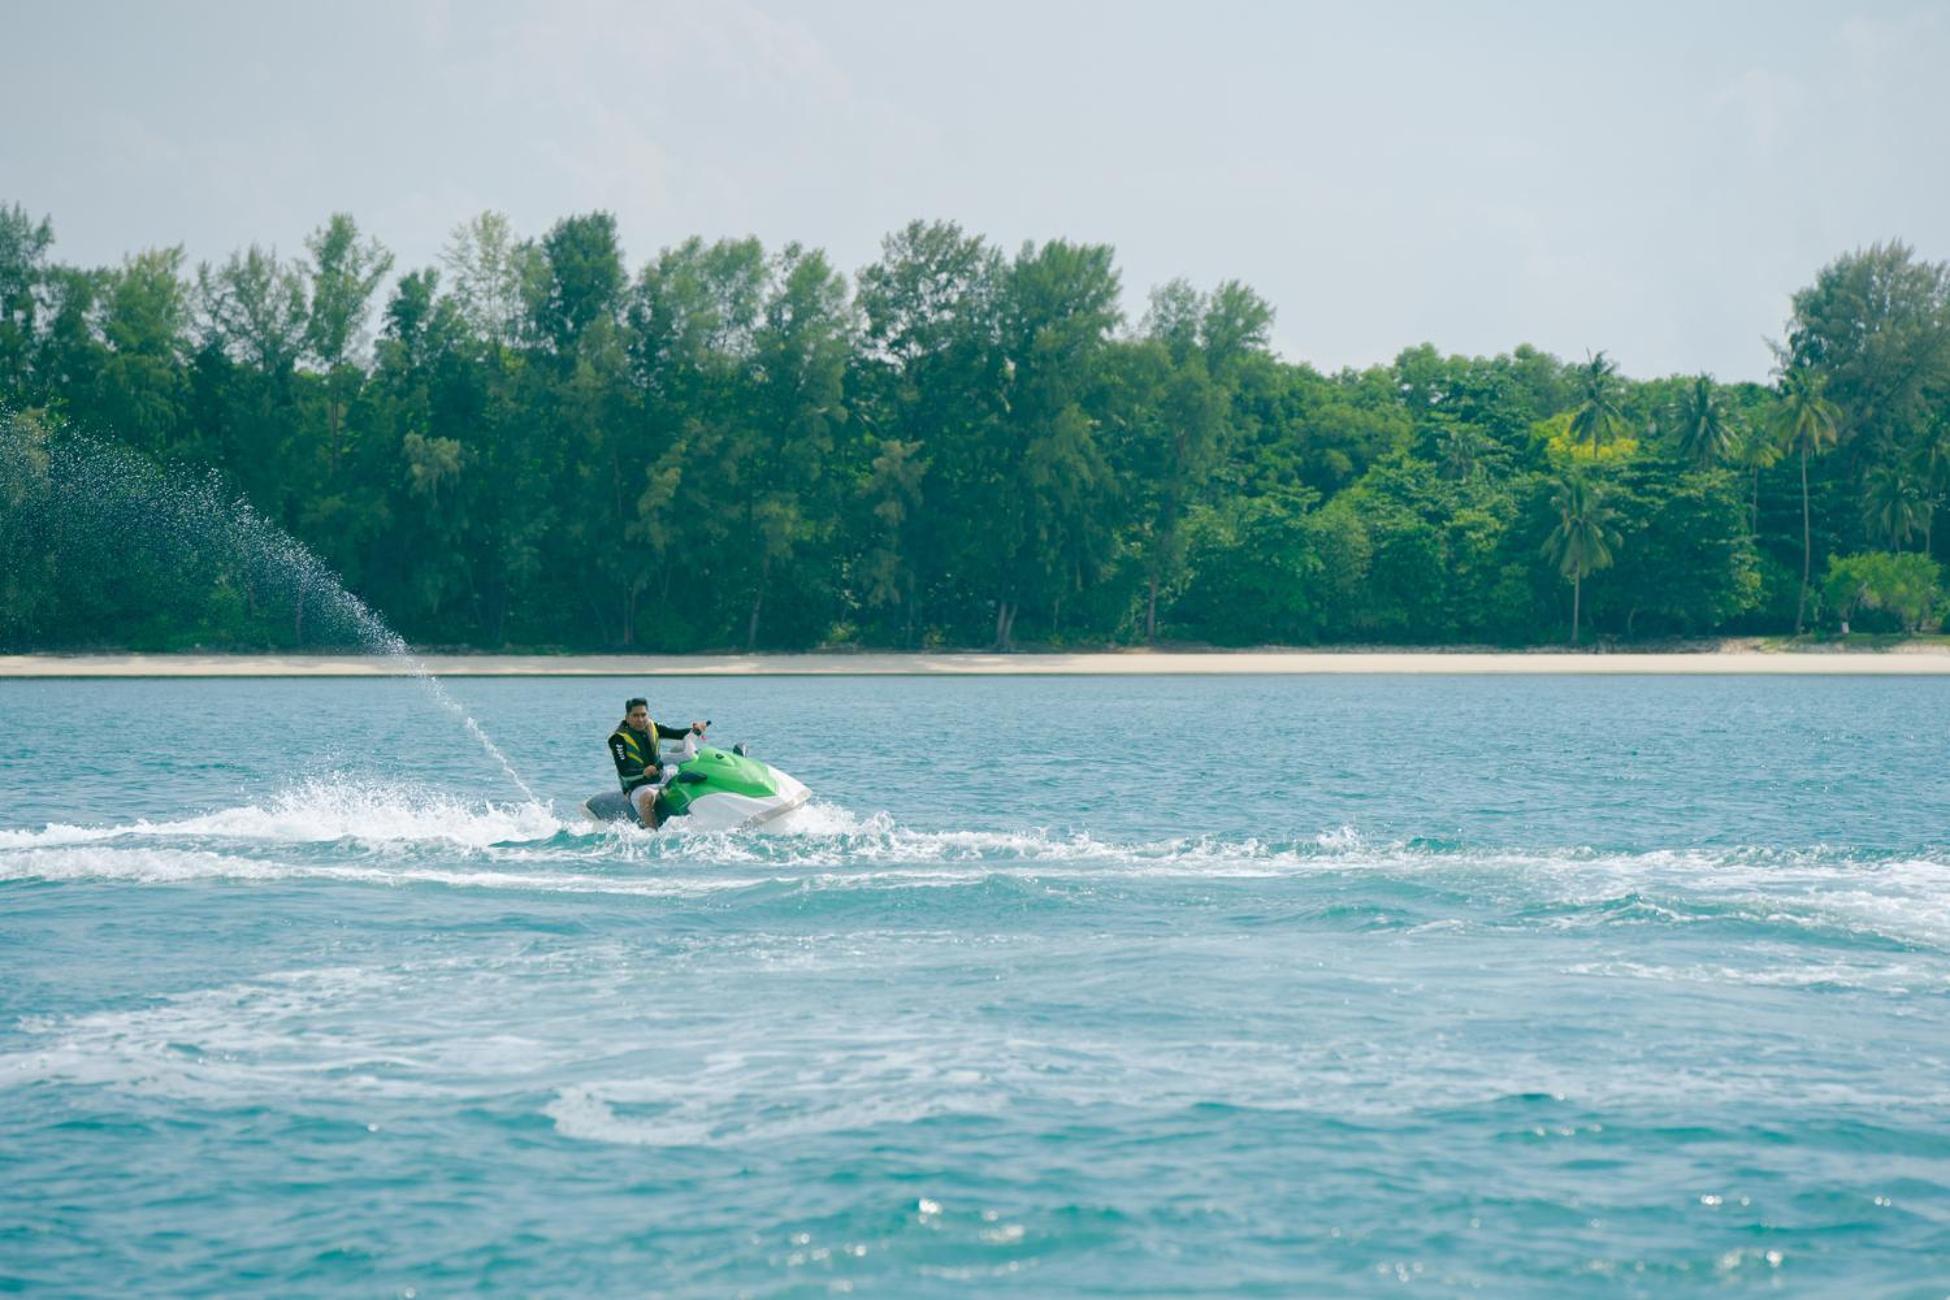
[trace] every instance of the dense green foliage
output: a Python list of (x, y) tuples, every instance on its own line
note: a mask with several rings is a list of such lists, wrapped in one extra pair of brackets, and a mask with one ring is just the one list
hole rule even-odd
[[(1717, 383), (1706, 375), (1631, 381), (1603, 353), (1569, 364), (1527, 347), (1487, 359), (1409, 348), (1388, 365), (1327, 375), (1269, 352), (1272, 308), (1243, 284), (1162, 286), (1133, 328), (1110, 248), (1057, 240), (1008, 253), (949, 224), (911, 224), (850, 282), (816, 250), (741, 240), (677, 243), (631, 274), (609, 215), (577, 215), (528, 240), (490, 213), (458, 229), (439, 267), (405, 272), (346, 215), (332, 216), (294, 261), (258, 247), (191, 269), (179, 249), (146, 250), (106, 269), (60, 265), (48, 221), (0, 207), (0, 404), (11, 427), (0, 479), (0, 644), (286, 646), (322, 635), (225, 567), (130, 544), (113, 564), (43, 517), (62, 501), (46, 451), (77, 434), (113, 442), (176, 476), (208, 477), (304, 542), (411, 640), (439, 646), (688, 649), (1145, 643), (1521, 643), (1784, 631), (1879, 609), (1913, 630), (1938, 618), (1933, 519), (1950, 479), (1950, 274), (1894, 243), (1840, 257), (1794, 297), (1775, 386)], [(139, 538), (149, 522), (140, 503), (115, 510), (118, 538)]]
[(1873, 552), (1831, 559), (1823, 586), (1828, 606), (1846, 626), (1850, 620), (1865, 621), (1865, 615), (1880, 614), (1895, 624), (1895, 630), (1913, 633), (1936, 615), (1940, 589), (1940, 565), (1923, 554)]

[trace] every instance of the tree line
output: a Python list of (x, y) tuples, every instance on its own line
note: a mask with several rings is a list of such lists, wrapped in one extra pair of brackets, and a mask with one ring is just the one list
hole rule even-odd
[[(1934, 627), (1943, 616), (1933, 519), (1950, 485), (1950, 271), (1895, 242), (1841, 255), (1791, 298), (1772, 383), (1722, 383), (1707, 375), (1628, 380), (1604, 352), (1566, 361), (1527, 346), (1493, 357), (1446, 356), (1425, 343), (1380, 366), (1325, 373), (1270, 351), (1273, 307), (1243, 283), (1161, 285), (1131, 322), (1111, 247), (1056, 239), (1007, 251), (951, 223), (914, 223), (886, 238), (878, 259), (849, 279), (816, 248), (688, 239), (631, 273), (609, 214), (572, 215), (531, 239), (491, 212), (458, 227), (437, 266), (406, 271), (347, 214), (333, 215), (292, 259), (258, 246), (191, 268), (181, 248), (150, 249), (94, 269), (56, 262), (51, 222), (0, 206), (0, 401), (12, 450), (0, 473), (0, 645), (271, 648), (309, 644), (302, 592), (271, 598), (218, 556), (189, 573), (157, 546), (126, 548), (114, 583), (24, 522), (57, 501), (47, 449), (85, 434), (178, 475), (202, 475), (305, 543), (413, 642), (452, 647), (680, 651), (866, 646), (902, 649), (1172, 643), (1535, 644), (1549, 641)], [(117, 536), (140, 537), (143, 508), (117, 510)]]

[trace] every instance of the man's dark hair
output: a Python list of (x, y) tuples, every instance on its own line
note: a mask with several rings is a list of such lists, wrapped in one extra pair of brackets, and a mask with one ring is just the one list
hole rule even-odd
[(626, 715), (631, 711), (640, 706), (647, 708), (647, 700), (641, 697), (632, 697), (626, 701), (625, 710)]

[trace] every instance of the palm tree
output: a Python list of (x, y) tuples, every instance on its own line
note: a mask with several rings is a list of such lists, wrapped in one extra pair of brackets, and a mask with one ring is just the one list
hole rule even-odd
[(1437, 449), (1445, 477), (1461, 480), (1475, 478), (1482, 469), (1482, 457), (1488, 446), (1488, 438), (1470, 425), (1455, 424), (1445, 428), (1438, 438)]
[(1783, 455), (1783, 447), (1773, 431), (1762, 426), (1744, 429), (1735, 457), (1737, 464), (1751, 474), (1750, 536), (1758, 537), (1758, 505), (1760, 471), (1773, 467)]
[(1673, 413), (1681, 454), (1698, 468), (1706, 469), (1731, 460), (1739, 448), (1740, 432), (1738, 421), (1725, 407), (1709, 375), (1701, 374), (1695, 378), (1691, 389), (1679, 400)]
[(1781, 374), (1781, 399), (1774, 412), (1774, 428), (1782, 445), (1799, 453), (1804, 517), (1804, 571), (1797, 611), (1796, 636), (1803, 632), (1811, 575), (1812, 548), (1808, 464), (1810, 457), (1820, 455), (1837, 442), (1840, 410), (1824, 396), (1825, 377), (1804, 364), (1790, 364)]
[(1863, 501), (1864, 522), (1873, 534), (1888, 541), (1892, 549), (1901, 550), (1913, 537), (1925, 532), (1929, 509), (1924, 468), (1911, 458), (1898, 456), (1876, 463), (1863, 477)]
[(1543, 552), (1573, 584), (1574, 597), (1570, 644), (1578, 644), (1582, 579), (1613, 564), (1611, 548), (1619, 539), (1610, 526), (1614, 513), (1603, 503), (1600, 491), (1575, 474), (1557, 483), (1552, 501), (1559, 521), (1545, 542)]
[(1568, 430), (1575, 441), (1600, 451), (1614, 438), (1622, 435), (1627, 427), (1622, 405), (1621, 385), (1617, 373), (1617, 366), (1601, 350), (1576, 372), (1575, 382), (1580, 400), (1572, 415)]
[(1950, 418), (1940, 411), (1924, 434), (1917, 458), (1923, 493), (1923, 554), (1933, 554), (1932, 536), (1934, 513), (1942, 501), (1945, 487), (1950, 483)]

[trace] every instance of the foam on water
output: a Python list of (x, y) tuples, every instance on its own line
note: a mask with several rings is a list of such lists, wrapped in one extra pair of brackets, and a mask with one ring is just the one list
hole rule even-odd
[[(172, 885), (201, 881), (296, 881), (650, 897), (696, 896), (777, 884), (824, 892), (967, 888), (998, 880), (1092, 889), (1359, 877), (1401, 892), (1398, 908), (1378, 910), (1368, 924), (1473, 933), (1496, 928), (1689, 927), (1843, 937), (1950, 950), (1950, 859), (1909, 855), (1867, 855), (1830, 848), (1606, 852), (1584, 847), (1520, 850), (1368, 839), (1344, 824), (1295, 841), (1204, 835), (1128, 841), (1048, 829), (921, 829), (817, 800), (757, 832), (694, 833), (596, 827), (542, 803), (498, 804), (406, 784), (337, 777), (307, 780), (261, 803), (123, 825), (66, 825), (0, 831), (0, 880), (93, 880)], [(358, 845), (359, 860), (319, 859), (311, 849)]]
[(101, 826), (51, 824), (39, 830), (0, 830), (0, 850), (116, 841), (197, 838), (295, 843), (339, 841), (441, 843), (477, 848), (499, 843), (545, 839), (566, 828), (549, 806), (538, 802), (510, 804), (466, 800), (445, 792), (390, 782), (333, 777), (309, 779), (277, 794), (262, 805), (249, 804), (176, 819)]
[(400, 887), (420, 885), (547, 894), (604, 894), (657, 897), (693, 896), (766, 884), (766, 877), (677, 878), (661, 875), (631, 877), (597, 876), (559, 870), (545, 873), (407, 865), (361, 866), (296, 864), (208, 852), (150, 848), (80, 847), (18, 851), (0, 854), (0, 881), (86, 882), (96, 881), (154, 885), (178, 885), (202, 882), (264, 883), (293, 881)]
[[(708, 947), (646, 970), (623, 951), (571, 962), (518, 948), (454, 954), (389, 965), (302, 967), (154, 997), (132, 1007), (23, 1018), (0, 1057), (0, 1087), (67, 1085), (230, 1105), (313, 1106), (507, 1097), (569, 1138), (625, 1146), (726, 1148), (760, 1154), (784, 1142), (950, 1121), (1000, 1121), (1031, 1106), (1048, 1115), (1193, 1115), (1220, 1096), (1235, 1111), (1375, 1120), (1470, 1109), (1509, 1137), (1606, 1145), (1592, 1116), (1637, 1107), (1693, 1115), (1708, 1107), (1817, 1107), (1869, 1115), (1950, 1105), (1950, 1086), (1925, 1067), (1885, 1073), (1831, 1061), (1786, 1068), (1775, 1025), (1741, 1028), (1743, 1052), (1723, 1060), (1667, 1060), (1625, 1040), (1592, 1043), (1603, 1069), (1572, 1063), (1523, 1039), (1458, 1032), (1376, 1037), (1355, 1020), (1302, 1016), (1308, 1036), (1225, 1035), (1195, 1023), (1156, 1025), (1139, 1038), (1092, 1023), (1041, 1027), (915, 1016), (861, 1024), (842, 1007), (717, 1004), (710, 990), (748, 967), (749, 952)], [(926, 950), (899, 933), (862, 932), (852, 948), (815, 950), (809, 973), (926, 971)], [(572, 1023), (557, 1013), (565, 998), (580, 1009)]]

